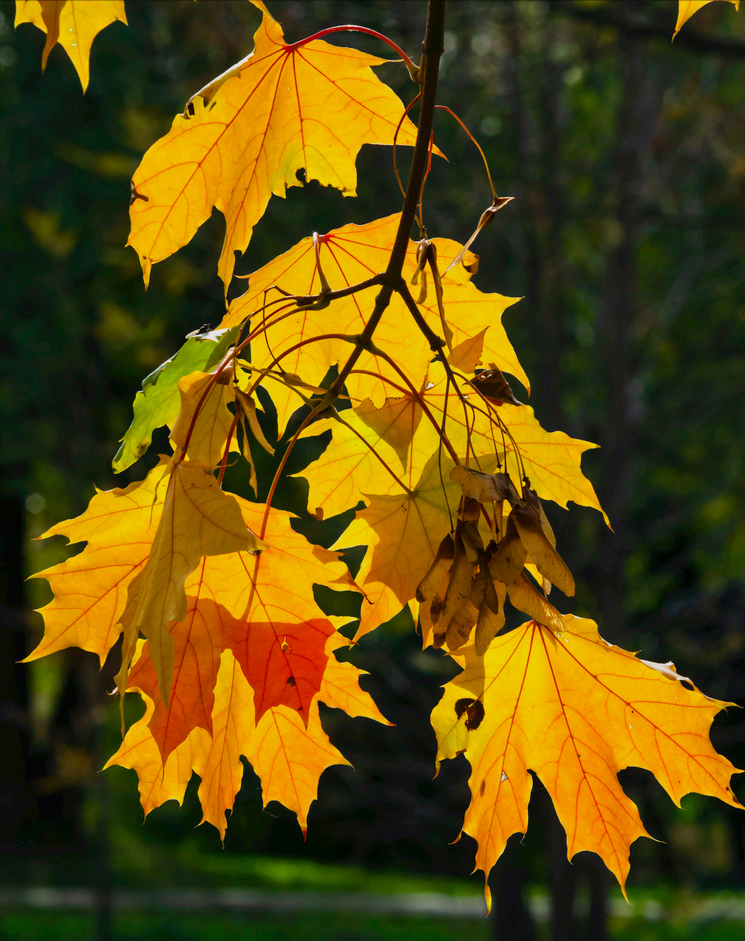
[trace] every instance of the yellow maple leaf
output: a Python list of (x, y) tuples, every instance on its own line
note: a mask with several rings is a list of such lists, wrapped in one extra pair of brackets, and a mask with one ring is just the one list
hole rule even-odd
[[(245, 250), (272, 194), (284, 197), (288, 187), (300, 185), (296, 172), (304, 169), (306, 179), (338, 188), (346, 195), (356, 195), (356, 155), (363, 144), (390, 144), (404, 107), (399, 99), (371, 70), (388, 60), (316, 39), (287, 45), (280, 27), (260, 1), (255, 3), (264, 13), (252, 53), (197, 93), (174, 121), (171, 130), (148, 150), (133, 177), (132, 228), (128, 244), (138, 252), (147, 286), (151, 267), (187, 243), (216, 206), (226, 218), (226, 235), (217, 271), (228, 288), (235, 264), (235, 252)], [(414, 144), (415, 128), (406, 117), (398, 137), (399, 144)]]
[[(504, 404), (494, 408), (464, 383), (465, 401), (447, 384), (442, 363), (430, 364), (428, 381), (417, 397), (410, 394), (386, 400), (379, 409), (367, 400), (357, 407), (340, 413), (344, 424), (327, 418), (308, 427), (307, 435), (330, 429), (333, 441), (324, 454), (298, 474), (309, 481), (309, 511), (320, 508), (327, 517), (353, 506), (369, 491), (388, 495), (412, 489), (428, 461), (438, 452), (456, 454), (459, 459), (489, 474), (497, 469), (497, 455), (502, 467), (519, 483), (524, 470), (541, 499), (550, 499), (565, 508), (570, 501), (599, 510), (607, 521), (592, 484), (581, 471), (581, 454), (597, 445), (571, 437), (562, 432), (547, 432), (540, 426), (531, 407)], [(444, 427), (451, 453), (442, 446), (439, 429)], [(508, 434), (497, 423), (501, 421)]]
[(100, 31), (117, 20), (127, 24), (124, 0), (16, 0), (15, 26), (25, 23), (32, 23), (48, 35), (42, 55), (42, 71), (46, 68), (49, 53), (57, 42), (64, 49), (73, 63), (85, 93), (89, 83), (89, 59), (92, 42)]
[(82, 552), (34, 576), (46, 578), (54, 594), (53, 600), (42, 609), (45, 625), (44, 635), (40, 643), (25, 660), (30, 661), (68, 647), (77, 646), (97, 654), (102, 665), (121, 631), (119, 624), (126, 605), (128, 586), (144, 567), (160, 520), (162, 500), (158, 501), (158, 489), (169, 465), (165, 457), (144, 481), (132, 483), (126, 488), (96, 493), (83, 514), (76, 519), (59, 522), (38, 538), (65, 535), (71, 543), (88, 542)]
[[(697, 12), (713, 0), (679, 0), (678, 5), (678, 15), (673, 38), (673, 40), (684, 24)], [(736, 10), (739, 10), (739, 6), (740, 0), (727, 0), (735, 5)]]
[[(493, 455), (498, 454), (503, 467), (515, 480), (520, 481), (524, 470), (541, 499), (550, 499), (566, 509), (568, 501), (597, 509), (608, 522), (592, 485), (581, 471), (581, 457), (584, 452), (598, 446), (589, 442), (572, 438), (563, 432), (548, 432), (543, 429), (530, 406), (505, 404), (495, 407), (483, 401), (479, 395), (467, 386), (462, 387), (468, 399), (465, 405), (447, 385), (442, 365), (434, 362), (430, 369), (431, 384), (422, 394), (422, 398), (439, 424), (444, 425), (446, 434), (461, 459), (488, 473), (495, 471)], [(503, 423), (509, 435), (502, 433), (498, 421)]]
[[(373, 286), (349, 296), (335, 299), (325, 308), (293, 310), (293, 304), (269, 289), (276, 286), (293, 295), (309, 296), (320, 291), (314, 240), (308, 237), (251, 275), (247, 292), (233, 301), (220, 327), (231, 328), (251, 316), (251, 329), (257, 335), (251, 346), (251, 361), (256, 369), (267, 369), (281, 356), (279, 368), (318, 386), (330, 367), (346, 360), (353, 347), (338, 335), (353, 337), (363, 331), (380, 286)], [(480, 292), (471, 282), (467, 270), (459, 265), (442, 278), (443, 304), (457, 345), (485, 331), (481, 353), (486, 362), (493, 360), (528, 386), (528, 381), (501, 323), (502, 313), (518, 299)], [(318, 238), (319, 256), (325, 278), (333, 291), (369, 280), (386, 269), (400, 219), (399, 213), (362, 225), (349, 224)], [(425, 376), (433, 353), (400, 296), (395, 293), (375, 334), (375, 345), (402, 365), (418, 385)], [(366, 351), (345, 384), (354, 403), (369, 397), (376, 408), (382, 406), (402, 377), (383, 357)], [(303, 403), (291, 386), (274, 383), (270, 386), (281, 434), (292, 412)], [(440, 316), (433, 290), (419, 307), (424, 318), (435, 331), (440, 331)], [(410, 282), (417, 268), (417, 242), (409, 241), (402, 274)], [(457, 242), (435, 239), (444, 267), (461, 247)]]
[[(234, 425), (234, 415), (228, 410), (228, 405), (234, 402), (235, 396), (232, 380), (232, 369), (221, 370), (214, 373), (195, 372), (179, 380), (178, 384), (181, 400), (181, 409), (169, 436), (174, 449), (185, 449), (191, 462), (200, 463), (208, 467), (216, 467), (221, 461), (229, 434)], [(230, 450), (237, 450), (238, 446), (234, 435), (230, 443)]]
[[(355, 408), (342, 411), (336, 419), (323, 419), (310, 425), (304, 436), (331, 430), (332, 442), (320, 457), (297, 474), (309, 483), (308, 509), (312, 513), (322, 512), (324, 519), (354, 507), (361, 501), (366, 502), (366, 494), (390, 495), (403, 494), (414, 489), (429, 459), (437, 452), (440, 438), (435, 427), (427, 421), (422, 422), (422, 410), (412, 407), (409, 397), (388, 398), (379, 409), (368, 398)], [(416, 446), (412, 445), (416, 434)]]
[(359, 544), (366, 545), (368, 549), (355, 582), (364, 591), (360, 624), (355, 636), (356, 640), (397, 614), (415, 597), (416, 589), (430, 564), (443, 537), (451, 528), (460, 495), (460, 488), (448, 478), (453, 463), (435, 454), (427, 464), (415, 488), (410, 493), (367, 495), (370, 505), (357, 513), (354, 521), (338, 540), (338, 545), (349, 547)]
[(685, 794), (694, 792), (717, 797), (733, 806), (740, 806), (728, 784), (736, 768), (713, 749), (708, 734), (714, 716), (728, 704), (706, 697), (669, 665), (654, 665), (602, 640), (593, 621), (565, 615), (563, 632), (558, 634), (532, 621), (494, 640), (483, 658), (470, 647), (454, 657), (464, 671), (445, 686), (444, 696), (431, 715), (438, 742), (438, 761), (464, 753), (471, 765), (469, 784), (472, 796), (462, 830), (478, 841), (476, 864), (487, 877), (511, 834), (526, 831), (532, 769), (548, 791), (567, 835), (568, 859), (584, 849), (598, 853), (623, 887), (629, 870), (630, 843), (646, 833), (633, 802), (624, 794), (616, 774), (630, 765), (651, 770), (677, 805)]

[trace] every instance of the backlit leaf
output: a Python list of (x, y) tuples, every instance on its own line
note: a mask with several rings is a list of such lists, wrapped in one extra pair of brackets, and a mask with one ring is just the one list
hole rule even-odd
[[(335, 708), (346, 708), (349, 714), (386, 722), (368, 695), (358, 687), (360, 671), (348, 664), (337, 662), (333, 652), (341, 645), (337, 634), (327, 640), (325, 652), (329, 660), (328, 675), (313, 702), (307, 727), (296, 711), (282, 705), (268, 709), (261, 720), (256, 722), (253, 704), (253, 692), (231, 651), (223, 651), (216, 681), (211, 719), (212, 735), (197, 727), (164, 759), (148, 725), (152, 722), (153, 705), (147, 694), (142, 694), (146, 704), (146, 713), (127, 733), (120, 748), (107, 764), (131, 768), (138, 774), (141, 799), (146, 814), (169, 799), (183, 800), (184, 791), (193, 770), (202, 778), (198, 794), (203, 808), (203, 822), (210, 822), (224, 835), (226, 826), (225, 813), (231, 809), (242, 779), (241, 754), (248, 759), (261, 780), (264, 804), (276, 799), (297, 814), (300, 827), (306, 831), (308, 809), (317, 795), (318, 779), (327, 766), (349, 763), (330, 742), (321, 725), (318, 707), (319, 700)], [(137, 654), (142, 656), (143, 644)]]
[[(353, 346), (337, 335), (352, 337), (362, 331), (371, 313), (378, 286), (335, 300), (323, 309), (296, 309), (294, 304), (270, 288), (279, 287), (293, 295), (306, 296), (320, 292), (313, 238), (307, 238), (250, 276), (248, 292), (232, 302), (221, 327), (233, 327), (249, 317), (256, 338), (251, 347), (251, 362), (258, 368), (280, 368), (316, 385), (321, 382), (330, 367), (348, 358)], [(480, 292), (468, 279), (469, 274), (460, 265), (442, 278), (444, 308), (451, 324), (456, 345), (485, 332), (482, 347), (484, 358), (529, 384), (501, 323), (502, 313), (518, 299)], [(322, 268), (332, 290), (339, 290), (374, 277), (385, 270), (401, 216), (397, 214), (360, 226), (350, 224), (319, 238)], [(375, 344), (402, 364), (418, 389), (426, 374), (433, 353), (401, 298), (395, 295), (375, 334)], [(389, 398), (402, 383), (401, 375), (382, 357), (366, 352), (345, 385), (355, 405), (369, 398), (378, 409)], [(277, 408), (280, 434), (293, 411), (303, 402), (290, 388), (271, 383), (271, 394)], [(439, 330), (440, 318), (435, 297), (429, 297), (419, 308), (432, 329)], [(404, 280), (411, 281), (417, 266), (417, 242), (409, 241), (403, 272)], [(461, 247), (455, 241), (434, 239), (444, 263)]]
[(25, 23), (32, 23), (48, 35), (42, 55), (42, 71), (46, 68), (49, 53), (57, 42), (63, 48), (73, 63), (85, 93), (89, 83), (89, 59), (92, 42), (100, 31), (117, 19), (127, 25), (124, 0), (16, 0), (15, 26)]
[(714, 716), (727, 705), (686, 687), (600, 637), (594, 622), (567, 615), (560, 634), (532, 622), (495, 639), (482, 659), (469, 647), (457, 658), (464, 671), (444, 687), (446, 692), (431, 716), (438, 741), (438, 761), (464, 753), (471, 765), (471, 803), (466, 813), (463, 830), (478, 841), (476, 865), (488, 875), (512, 833), (525, 833), (531, 785), (529, 770), (534, 771), (551, 796), (567, 836), (568, 858), (585, 849), (598, 853), (623, 887), (629, 870), (630, 843), (646, 833), (635, 805), (623, 792), (616, 774), (630, 765), (651, 770), (677, 805), (685, 794), (693, 792), (714, 796), (733, 806), (740, 806), (730, 790), (730, 777), (737, 770), (713, 749), (708, 734)]
[(164, 363), (144, 380), (142, 391), (137, 392), (133, 405), (134, 415), (132, 423), (124, 436), (120, 447), (112, 463), (114, 471), (118, 473), (128, 468), (146, 452), (151, 442), (153, 430), (164, 425), (173, 426), (179, 413), (181, 401), (178, 385), (179, 380), (197, 371), (208, 372), (222, 360), (235, 339), (237, 329), (224, 331), (214, 331), (205, 335), (188, 339), (175, 356)]
[(53, 600), (41, 610), (44, 616), (45, 630), (43, 639), (26, 660), (32, 660), (71, 646), (77, 646), (97, 654), (102, 664), (121, 631), (119, 623), (126, 607), (128, 586), (144, 567), (159, 523), (162, 509), (163, 477), (169, 466), (164, 458), (144, 481), (133, 483), (126, 488), (96, 493), (85, 512), (76, 519), (60, 522), (44, 533), (39, 539), (62, 534), (72, 543), (87, 542), (84, 551), (34, 576), (46, 578), (54, 594)]
[(426, 573), (443, 537), (452, 528), (448, 506), (454, 515), (459, 500), (459, 487), (448, 479), (452, 464), (443, 459), (441, 472), (436, 454), (429, 462), (412, 492), (395, 495), (368, 495), (369, 506), (358, 512), (355, 520), (339, 540), (339, 544), (348, 547), (361, 544), (369, 546), (355, 581), (364, 593), (360, 623), (355, 640), (391, 618), (415, 598), (417, 587)]
[[(194, 96), (182, 114), (175, 117), (171, 130), (148, 150), (133, 177), (130, 244), (140, 257), (146, 286), (152, 266), (187, 244), (216, 206), (226, 218), (226, 234), (218, 269), (227, 289), (233, 274), (236, 251), (244, 252), (272, 194), (284, 197), (288, 187), (301, 185), (296, 174), (304, 169), (306, 179), (337, 188), (347, 195), (356, 195), (356, 155), (363, 144), (390, 144), (404, 108), (396, 95), (371, 70), (387, 60), (316, 39), (287, 45), (280, 27), (258, 0), (263, 15), (252, 53)], [(415, 129), (407, 117), (399, 133), (398, 144), (413, 144)]]
[[(678, 0), (678, 15), (673, 38), (676, 36), (684, 24), (697, 12), (713, 0)], [(738, 11), (740, 0), (728, 0), (733, 4)]]

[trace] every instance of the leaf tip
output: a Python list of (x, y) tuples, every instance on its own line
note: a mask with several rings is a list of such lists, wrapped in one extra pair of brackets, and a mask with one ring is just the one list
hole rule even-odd
[(143, 279), (145, 290), (149, 288), (150, 275), (152, 267), (152, 261), (148, 257), (143, 255), (140, 259), (142, 268)]

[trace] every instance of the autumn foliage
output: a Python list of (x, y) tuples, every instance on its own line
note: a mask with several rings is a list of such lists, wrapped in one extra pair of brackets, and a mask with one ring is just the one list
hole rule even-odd
[[(318, 703), (386, 723), (343, 652), (408, 606), (427, 646), (440, 648), (462, 668), (431, 715), (441, 761), (464, 753), (471, 766), (471, 800), (462, 829), (478, 842), (476, 864), (488, 876), (511, 834), (526, 832), (533, 771), (550, 794), (567, 835), (569, 858), (582, 849), (597, 852), (624, 887), (631, 843), (647, 832), (616, 774), (630, 765), (651, 770), (676, 803), (692, 790), (738, 805), (728, 783), (735, 769), (708, 741), (712, 719), (726, 704), (708, 698), (669, 664), (650, 663), (605, 641), (592, 621), (559, 612), (555, 594), (574, 595), (574, 578), (557, 545), (543, 502), (602, 510), (580, 462), (590, 443), (544, 430), (531, 407), (519, 401), (505, 374), (530, 386), (500, 319), (518, 299), (482, 292), (477, 285), (478, 260), (469, 247), (426, 229), (426, 180), (441, 158), (432, 131), (436, 107), (438, 64), (442, 49), (443, 3), (431, 0), (420, 66), (394, 46), (416, 86), (408, 109), (373, 70), (387, 61), (317, 36), (289, 45), (262, 0), (252, 0), (262, 13), (253, 52), (192, 97), (167, 134), (147, 151), (132, 180), (130, 244), (140, 257), (146, 286), (153, 266), (183, 247), (217, 207), (227, 227), (217, 266), (227, 296), (235, 264), (270, 202), (304, 177), (355, 195), (355, 157), (363, 144), (395, 146), (397, 163), (411, 162), (401, 213), (306, 238), (248, 277), (245, 293), (231, 301), (217, 330), (191, 335), (176, 355), (145, 380), (113, 467), (119, 473), (147, 454), (155, 429), (168, 426), (171, 448), (138, 483), (94, 495), (83, 515), (48, 530), (86, 547), (44, 573), (55, 595), (43, 611), (46, 632), (29, 660), (73, 645), (95, 653), (102, 663), (122, 636), (118, 689), (141, 697), (146, 707), (108, 763), (136, 770), (145, 813), (172, 798), (181, 801), (193, 772), (199, 776), (203, 818), (224, 834), (247, 758), (261, 781), (264, 804), (276, 799), (295, 812), (303, 830), (324, 769), (347, 761), (323, 731)], [(69, 52), (86, 88), (88, 50), (97, 30), (125, 14), (119, 1), (30, 2), (18, 3), (17, 23), (31, 22), (48, 32), (44, 60), (57, 39)], [(328, 447), (300, 473), (308, 485), (308, 513), (320, 520), (357, 510), (332, 550), (309, 543), (273, 500), (297, 441), (331, 432)], [(328, 615), (315, 601), (314, 585), (357, 596), (359, 621)], [(262, 449), (280, 460), (265, 503), (257, 502)], [(250, 486), (240, 495), (223, 489), (224, 479), (235, 462), (246, 462)], [(492, 200), (475, 230), (480, 232), (508, 202), (492, 188)], [(341, 553), (364, 546), (364, 558), (353, 576)], [(701, 4), (681, 3), (679, 27)]]

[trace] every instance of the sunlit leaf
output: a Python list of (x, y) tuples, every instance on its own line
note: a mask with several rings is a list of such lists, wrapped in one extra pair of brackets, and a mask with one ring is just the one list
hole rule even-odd
[[(347, 195), (356, 195), (356, 155), (363, 144), (390, 144), (404, 109), (399, 99), (371, 70), (387, 60), (318, 40), (288, 45), (279, 26), (260, 1), (255, 3), (264, 12), (253, 52), (195, 95), (174, 121), (171, 130), (148, 150), (133, 178), (130, 243), (140, 258), (146, 285), (153, 265), (187, 244), (216, 206), (226, 218), (226, 235), (218, 268), (227, 290), (235, 264), (235, 252), (246, 251), (254, 227), (265, 211), (271, 194), (285, 196), (287, 188), (300, 185), (297, 172), (304, 169), (306, 179), (337, 188)], [(413, 144), (415, 129), (407, 117), (399, 133), (398, 144)]]
[[(251, 329), (257, 334), (250, 351), (253, 366), (291, 372), (316, 385), (322, 381), (330, 367), (345, 360), (352, 350), (351, 344), (338, 336), (354, 337), (362, 331), (371, 313), (378, 285), (336, 300), (321, 309), (297, 309), (293, 303), (271, 288), (278, 287), (289, 294), (303, 296), (319, 293), (320, 288), (313, 238), (307, 238), (250, 276), (248, 291), (232, 303), (221, 326), (231, 328), (251, 316)], [(529, 383), (501, 324), (502, 313), (518, 299), (483, 293), (470, 283), (467, 271), (459, 266), (442, 279), (443, 303), (458, 346), (484, 332), (481, 357), (519, 378), (527, 387)], [(400, 219), (398, 214), (363, 225), (347, 225), (320, 238), (322, 268), (332, 290), (339, 290), (365, 281), (385, 271)], [(375, 345), (404, 366), (417, 390), (425, 376), (433, 353), (401, 298), (395, 295), (375, 334)], [(381, 356), (366, 352), (345, 385), (355, 405), (368, 398), (379, 408), (402, 384), (402, 376)], [(280, 434), (291, 414), (303, 402), (292, 389), (273, 381), (268, 386), (277, 409)], [(440, 326), (440, 316), (434, 296), (420, 305), (423, 316), (436, 332)], [(403, 272), (404, 279), (410, 281), (416, 269), (417, 242), (409, 241)], [(454, 241), (434, 239), (443, 262), (454, 255), (460, 246)]]
[[(678, 0), (678, 15), (673, 38), (676, 36), (684, 24), (697, 12), (713, 0)], [(738, 11), (740, 0), (728, 0), (733, 4)]]
[(431, 716), (438, 741), (438, 761), (464, 753), (471, 766), (470, 787), (472, 797), (462, 829), (478, 841), (476, 864), (488, 876), (511, 834), (526, 832), (532, 769), (550, 795), (567, 836), (568, 858), (583, 850), (597, 852), (624, 888), (629, 868), (629, 845), (646, 833), (634, 803), (624, 794), (616, 775), (630, 765), (651, 770), (677, 805), (685, 794), (693, 792), (714, 796), (733, 806), (739, 806), (730, 788), (730, 777), (737, 770), (712, 748), (708, 734), (714, 716), (728, 704), (712, 699), (638, 660), (635, 655), (603, 641), (594, 622), (566, 615), (561, 634), (531, 622), (494, 640), (483, 658), (469, 647), (457, 658), (464, 671), (446, 686), (443, 697)]
[(42, 71), (46, 68), (49, 54), (57, 42), (65, 51), (75, 67), (85, 93), (89, 83), (89, 59), (92, 42), (100, 31), (117, 19), (127, 25), (124, 0), (16, 0), (15, 26), (25, 23), (32, 23), (48, 35), (42, 55)]
[(118, 473), (129, 467), (147, 451), (155, 429), (164, 425), (172, 426), (178, 416), (181, 402), (178, 384), (179, 380), (197, 371), (208, 372), (222, 360), (237, 334), (237, 329), (213, 332), (202, 336), (189, 338), (175, 356), (164, 363), (144, 380), (142, 391), (137, 393), (133, 404), (134, 418), (112, 463), (114, 471)]

